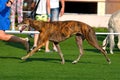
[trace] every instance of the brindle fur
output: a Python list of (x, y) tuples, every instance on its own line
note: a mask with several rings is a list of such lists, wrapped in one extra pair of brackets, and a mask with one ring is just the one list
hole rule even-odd
[(59, 43), (69, 38), (73, 35), (77, 35), (75, 36), (77, 44), (79, 48), (79, 53), (80, 51), (78, 58), (71, 63), (77, 63), (82, 55), (83, 55), (83, 51), (82, 44), (83, 40), (87, 40), (89, 44), (101, 51), (102, 53), (105, 57), (108, 62), (111, 63), (111, 62), (107, 55), (106, 54), (106, 53), (98, 43), (97, 38), (96, 38), (94, 30), (88, 25), (82, 22), (74, 21), (61, 21), (49, 22), (45, 22), (29, 19), (27, 18), (23, 20), (23, 23), (27, 25), (25, 26), (30, 26), (39, 31), (40, 33), (39, 35), (38, 46), (27, 54), (27, 55), (21, 58), (21, 59), (25, 60), (29, 57), (33, 55), (36, 51), (44, 45), (48, 40), (53, 42), (57, 48), (58, 50), (58, 52), (62, 60), (62, 62), (60, 63), (64, 64), (65, 62), (62, 52), (60, 48)]

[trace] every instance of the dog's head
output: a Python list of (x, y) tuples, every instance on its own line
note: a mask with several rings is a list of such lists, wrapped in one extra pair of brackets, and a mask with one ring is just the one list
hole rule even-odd
[(30, 21), (33, 19), (27, 18), (23, 19), (23, 20), (18, 26), (19, 28), (20, 33), (21, 32), (26, 28), (30, 26)]
[[(45, 22), (43, 21), (34, 20), (30, 18), (27, 18), (23, 19), (22, 23), (19, 25), (22, 25), (23, 29), (25, 27), (26, 28), (27, 27), (31, 27), (38, 31), (41, 31), (41, 28), (44, 26)], [(23, 30), (24, 29), (20, 30), (23, 31)]]

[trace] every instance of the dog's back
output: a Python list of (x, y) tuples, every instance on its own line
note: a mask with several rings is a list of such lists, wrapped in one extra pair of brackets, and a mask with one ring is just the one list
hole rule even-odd
[(112, 28), (114, 32), (120, 32), (120, 11), (116, 11), (118, 12), (113, 13), (110, 18), (108, 24), (108, 28)]
[[(95, 33), (93, 29), (91, 29), (93, 28), (88, 25), (82, 22), (76, 21), (58, 21), (54, 22), (49, 22), (51, 23), (47, 22), (44, 24), (48, 25), (47, 24), (50, 26), (45, 28), (50, 28), (48, 29), (50, 30), (45, 32), (49, 32), (50, 36), (49, 34), (51, 42), (52, 40), (56, 40), (56, 42), (59, 42), (64, 40), (68, 38), (73, 35), (80, 35), (84, 37), (82, 38), (89, 39), (87, 38), (91, 35), (89, 34), (94, 35), (95, 35)], [(93, 37), (92, 35), (91, 39)]]
[(94, 46), (95, 47), (99, 47), (97, 39), (95, 35), (95, 32), (92, 27), (88, 25), (85, 23), (77, 21), (58, 21), (60, 22), (56, 21), (58, 22), (52, 22), (48, 25), (50, 25), (50, 28), (53, 28), (51, 29), (55, 31), (48, 31), (52, 33), (48, 33), (52, 35), (50, 35), (50, 39), (49, 40), (57, 42), (60, 42), (72, 36), (72, 35), (81, 36), (82, 36), (83, 41), (85, 38), (89, 43), (90, 44)]

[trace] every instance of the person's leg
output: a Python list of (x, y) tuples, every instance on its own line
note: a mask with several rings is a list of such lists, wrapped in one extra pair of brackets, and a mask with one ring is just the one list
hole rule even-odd
[(33, 50), (36, 46), (37, 48), (38, 37), (39, 39), (39, 34), (34, 34), (34, 42), (33, 47), (29, 50)]
[[(35, 48), (37, 47), (39, 36), (39, 34), (34, 34), (34, 39), (32, 48), (30, 49), (31, 51)], [(36, 18), (36, 20), (37, 20), (37, 19)]]
[(11, 16), (10, 17), (12, 30), (15, 30), (15, 19), (16, 7), (16, 0), (12, 3), (14, 4), (11, 6)]
[(6, 34), (3, 30), (0, 30), (0, 40), (8, 41), (13, 35)]
[(45, 52), (50, 52), (49, 45), (49, 41), (47, 41), (45, 45)]
[(59, 8), (55, 8), (51, 9), (51, 21), (58, 21), (59, 19)]
[(23, 20), (23, 0), (17, 0), (17, 11), (18, 19), (18, 23), (21, 23)]
[[(55, 8), (51, 9), (51, 21), (58, 21), (59, 19), (59, 8)], [(57, 52), (58, 51), (55, 45), (54, 44), (53, 42), (53, 50)]]
[(0, 30), (0, 40), (8, 41), (9, 42), (13, 42), (22, 43), (25, 47), (27, 50), (28, 52), (29, 50), (29, 41), (28, 43), (29, 39), (27, 38), (23, 38), (12, 35), (8, 34), (7, 35), (4, 31)]
[[(32, 50), (37, 47), (38, 42), (39, 34), (34, 34), (34, 42), (33, 47), (29, 50)], [(47, 41), (45, 45), (45, 52), (50, 52), (49, 47), (49, 41)], [(40, 52), (40, 49), (39, 50)]]
[(38, 40), (39, 34), (34, 34), (34, 45), (32, 46), (37, 46), (37, 42)]

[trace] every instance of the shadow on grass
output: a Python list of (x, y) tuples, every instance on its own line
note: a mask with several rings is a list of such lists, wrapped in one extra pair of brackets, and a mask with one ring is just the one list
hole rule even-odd
[[(20, 63), (23, 63), (35, 61), (40, 61), (49, 62), (56, 63), (60, 63), (61, 61), (61, 59), (51, 58), (29, 58), (26, 60), (24, 60)], [(72, 60), (64, 60), (67, 62), (72, 62)]]
[[(8, 57), (0, 56), (0, 59), (12, 59), (21, 60), (20, 62), (18, 63), (26, 63), (36, 61), (40, 61), (52, 63), (60, 63), (61, 65), (61, 59), (51, 58), (28, 58), (27, 60), (23, 60), (22, 61), (19, 57)], [(90, 61), (84, 61), (82, 60), (81, 62), (81, 60), (77, 63), (75, 64), (96, 64), (98, 63), (94, 63)], [(69, 63), (74, 64), (72, 62), (74, 61), (72, 60), (65, 60), (65, 64), (68, 63)]]
[[(49, 58), (29, 58), (26, 60), (21, 60), (22, 59), (18, 57), (10, 57), (0, 56), (0, 59), (13, 59), (20, 60), (22, 61), (19, 63), (23, 63), (35, 61), (45, 61), (46, 62), (47, 61), (55, 63), (61, 62), (61, 59)], [(72, 60), (64, 60), (67, 62), (72, 62)]]
[(19, 43), (9, 42), (5, 42), (5, 44), (13, 47), (18, 48), (25, 50), (26, 50), (24, 46), (25, 45), (23, 45)]
[[(61, 59), (57, 59), (53, 58), (55, 59), (51, 58), (28, 58), (28, 59), (21, 62), (21, 63), (25, 63), (35, 61), (41, 61), (53, 63), (61, 63)], [(81, 64), (95, 64), (97, 63), (93, 63), (89, 61), (81, 61), (81, 60), (77, 63), (76, 64), (80, 63)], [(72, 62), (74, 61), (72, 60), (65, 60), (65, 64), (68, 63), (69, 63), (74, 64)]]
[(20, 58), (16, 57), (10, 57), (0, 56), (1, 59), (19, 59), (20, 61)]
[(97, 53), (102, 53), (97, 49), (83, 49), (86, 51)]
[[(5, 44), (13, 47), (18, 48), (25, 50), (26, 50), (24, 45), (20, 43), (10, 42), (3, 41)], [(33, 44), (34, 43), (30, 41), (29, 46), (31, 47)]]

